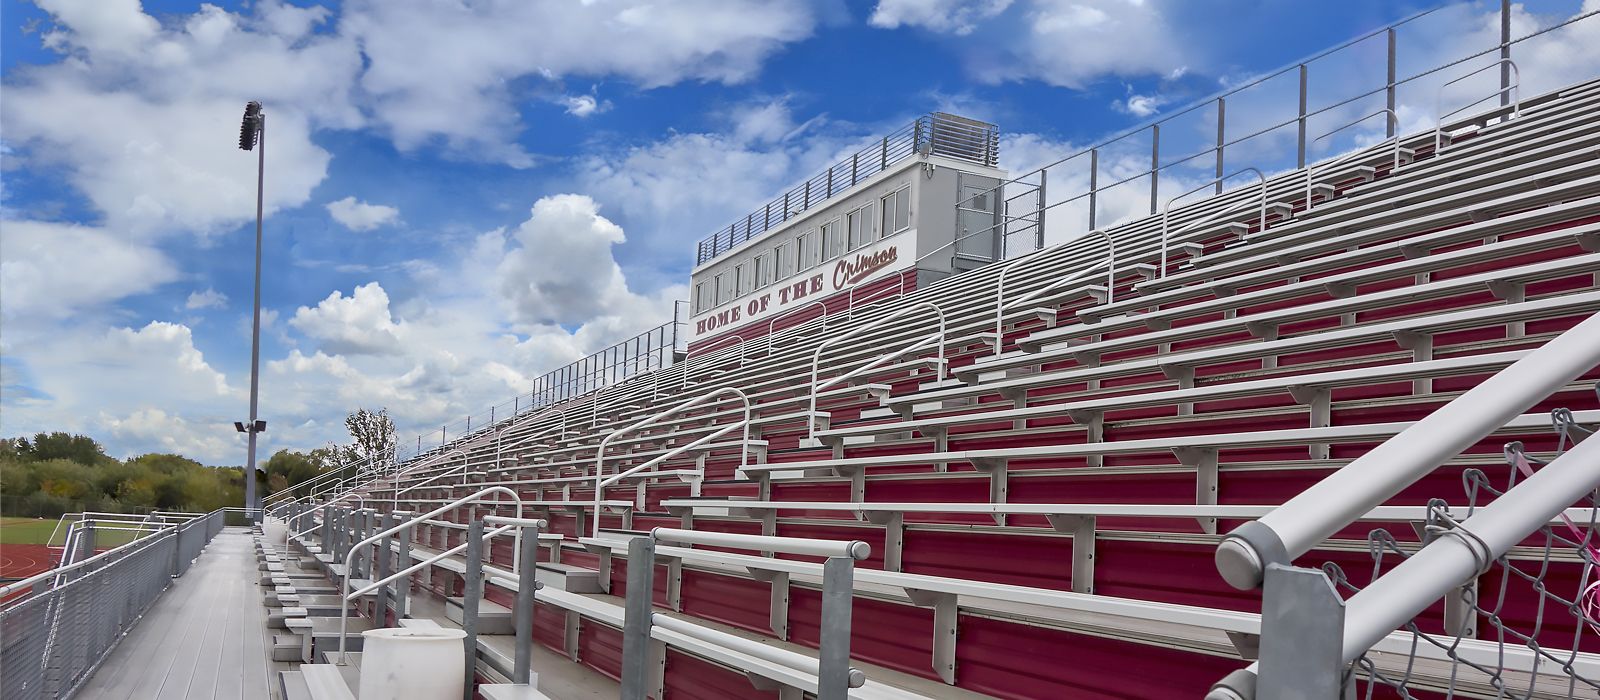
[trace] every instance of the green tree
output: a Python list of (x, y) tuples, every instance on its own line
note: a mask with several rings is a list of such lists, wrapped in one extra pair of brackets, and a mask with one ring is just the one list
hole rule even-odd
[(35, 435), (31, 442), (26, 438), (22, 438), (17, 441), (16, 448), (20, 456), (27, 461), (44, 461), (54, 459), (66, 459), (88, 466), (92, 466), (114, 460), (106, 455), (101, 445), (90, 437), (57, 431), (48, 434), (42, 432)]

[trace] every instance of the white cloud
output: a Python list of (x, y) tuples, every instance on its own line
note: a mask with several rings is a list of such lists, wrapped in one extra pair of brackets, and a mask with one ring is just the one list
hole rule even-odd
[(660, 3), (605, 1), (574, 3), (485, 3), (474, 6), (418, 0), (362, 0), (344, 8), (339, 30), (359, 42), (370, 63), (360, 82), (375, 101), (374, 113), (403, 151), (438, 143), (459, 157), (503, 162), (518, 167), (530, 167), (536, 160), (513, 142), (521, 124), (513, 82), (525, 77), (618, 76), (648, 89), (690, 80), (736, 83), (751, 79), (768, 56), (792, 42), (809, 37), (817, 21), (812, 7), (800, 0), (682, 0)]
[(289, 322), (291, 326), (315, 340), (324, 348), (333, 353), (366, 354), (394, 353), (400, 350), (402, 328), (391, 317), (388, 294), (376, 281), (355, 288), (349, 298), (336, 290), (314, 307), (299, 307)]
[(303, 203), (325, 175), (330, 155), (310, 140), (312, 128), (357, 126), (363, 121), (349, 94), (362, 62), (353, 41), (330, 34), (306, 34), (327, 12), (286, 7), (275, 1), (261, 4), (256, 15), (242, 17), (205, 4), (197, 13), (161, 22), (143, 12), (135, 0), (47, 0), (40, 4), (56, 22), (45, 34), (45, 45), (66, 56), (52, 65), (19, 67), (6, 75), (6, 99), (0, 105), (8, 142), (32, 162), (63, 167), (68, 179), (103, 216), (108, 228), (143, 238), (184, 231), (208, 233), (254, 217), (255, 155), (236, 149), (239, 122), (245, 102), (254, 98), (265, 103), (271, 166), (267, 171), (267, 213)]
[[(110, 435), (113, 443), (123, 447), (124, 456), (155, 452), (179, 454), (209, 464), (243, 464), (246, 460), (246, 446), (226, 418), (214, 416), (201, 422), (193, 422), (179, 415), (171, 414), (161, 409), (146, 406), (122, 416), (102, 412), (97, 416), (100, 427)], [(267, 453), (259, 450), (259, 459), (264, 460)]]
[(891, 123), (866, 125), (828, 120), (821, 115), (798, 124), (786, 100), (778, 99), (745, 105), (726, 114), (722, 131), (674, 133), (658, 141), (612, 149), (598, 149), (580, 162), (578, 188), (602, 203), (608, 212), (619, 213), (630, 227), (630, 249), (682, 260), (693, 241), (709, 235), (805, 179), (842, 160), (881, 134), (910, 122), (910, 114)]
[(979, 0), (975, 2), (967, 2), (963, 0), (879, 0), (869, 20), (870, 25), (881, 28), (892, 29), (904, 26), (918, 27), (931, 31), (962, 36), (969, 34), (975, 29), (977, 24), (999, 14), (1011, 5), (1012, 0)]
[(626, 241), (621, 228), (599, 214), (599, 206), (588, 196), (565, 194), (542, 198), (532, 207), (529, 218), (508, 237), (518, 245), (506, 251), (494, 274), (500, 291), (508, 303), (517, 321), (524, 329), (544, 325), (580, 326), (592, 323), (613, 324), (612, 319), (632, 318), (659, 311), (664, 304), (630, 292), (621, 269), (612, 257), (611, 248)]
[(1141, 118), (1150, 116), (1158, 112), (1162, 106), (1166, 104), (1169, 99), (1162, 95), (1150, 95), (1130, 94), (1126, 99), (1114, 102), (1113, 107), (1119, 111)]
[(210, 288), (203, 291), (195, 291), (190, 293), (183, 308), (191, 310), (214, 308), (221, 309), (227, 306), (228, 298), (225, 294), (218, 292), (214, 289)]
[[(246, 407), (244, 392), (211, 364), (195, 345), (192, 332), (186, 325), (155, 321), (138, 328), (120, 326), (96, 330), (73, 328), (9, 338), (7, 347), (8, 367), (18, 379), (7, 378), (8, 391), (19, 383), (28, 389), (25, 402), (7, 396), (0, 414), (0, 434), (13, 435), (56, 430), (83, 432), (104, 440), (114, 456), (172, 450), (170, 439), (184, 446), (185, 455), (211, 463), (241, 463), (243, 450), (226, 448), (233, 443), (231, 421), (238, 419)], [(163, 435), (157, 426), (164, 425), (174, 431)]]
[(1027, 13), (1027, 32), (1001, 49), (1012, 53), (1012, 64), (997, 66), (993, 80), (1033, 78), (1062, 87), (1081, 88), (1099, 77), (1166, 74), (1186, 65), (1184, 54), (1186, 42), (1168, 24), (1157, 3), (1120, 0), (1035, 0)]
[(328, 203), (326, 208), (332, 218), (344, 226), (354, 231), (369, 231), (381, 226), (393, 224), (399, 220), (399, 210), (392, 206), (372, 204), (358, 200), (352, 196), (348, 196), (343, 199)]
[(563, 95), (557, 101), (566, 109), (566, 113), (580, 118), (584, 118), (611, 110), (612, 105), (610, 101), (599, 101), (594, 95)]
[(74, 311), (90, 308), (132, 295), (148, 292), (178, 277), (174, 263), (156, 249), (98, 227), (23, 220), (3, 220), (0, 225), (4, 232), (4, 244), (0, 246), (0, 318), (57, 320)]

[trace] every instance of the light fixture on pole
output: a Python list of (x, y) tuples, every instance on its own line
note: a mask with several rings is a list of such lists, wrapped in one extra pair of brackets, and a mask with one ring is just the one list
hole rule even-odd
[(258, 419), (260, 329), (261, 321), (261, 276), (264, 167), (265, 115), (258, 101), (250, 101), (246, 106), (241, 126), (239, 146), (244, 151), (256, 150), (259, 141), (256, 217), (254, 293), (249, 406), (249, 419), (247, 423), (235, 423), (236, 430), (248, 434), (248, 450), (245, 474), (245, 505), (247, 517), (254, 523), (259, 519), (256, 495), (256, 467), (257, 435), (266, 430), (266, 421)]

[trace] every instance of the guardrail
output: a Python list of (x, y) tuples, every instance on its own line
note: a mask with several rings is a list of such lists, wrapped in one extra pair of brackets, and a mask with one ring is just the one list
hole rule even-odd
[(80, 689), (114, 647), (175, 578), (185, 574), (193, 560), (224, 524), (223, 509), (179, 523), (167, 524), (145, 537), (67, 565), (0, 587), (0, 673), (6, 698), (68, 698)]
[[(1085, 231), (1116, 223), (1100, 221), (1100, 196), (1120, 187), (1147, 187), (1150, 215), (1159, 213), (1162, 177), (1173, 177), (1177, 168), (1211, 169), (1219, 179), (1227, 169), (1227, 154), (1256, 138), (1274, 139), (1279, 130), (1295, 130), (1295, 168), (1307, 167), (1313, 141), (1307, 138), (1314, 119), (1327, 115), (1335, 119), (1349, 111), (1359, 111), (1362, 101), (1382, 99), (1385, 110), (1399, 111), (1398, 93), (1441, 71), (1492, 55), (1495, 60), (1463, 77), (1500, 68), (1500, 89), (1450, 114), (1442, 114), (1442, 101), (1435, 99), (1436, 134), (1442, 130), (1442, 120), (1471, 106), (1500, 96), (1502, 109), (1515, 114), (1519, 80), (1510, 57), (1514, 46), (1600, 14), (1600, 9), (1585, 8), (1566, 19), (1515, 38), (1511, 33), (1511, 3), (1502, 3), (1498, 42), (1485, 48), (1469, 47), (1463, 55), (1403, 78), (1398, 72), (1401, 29), (1442, 9), (1466, 3), (1449, 3), (1436, 6), (1246, 81), (1231, 85), (1224, 91), (1167, 112), (1150, 121), (1055, 160), (956, 202), (956, 215), (979, 199), (1000, 198), (1000, 223), (975, 232), (965, 232), (964, 237), (997, 230), (1006, 237), (1032, 232), (1036, 249), (1043, 247), (1044, 212), (1081, 201), (1087, 217)], [(1230, 99), (1252, 100), (1250, 90), (1274, 81), (1285, 84), (1287, 95), (1272, 108), (1254, 104), (1250, 112), (1254, 131), (1231, 139), (1226, 110)], [(1196, 119), (1215, 122), (1216, 140), (1205, 148), (1173, 154), (1191, 134)], [(1329, 64), (1338, 84), (1360, 86), (1324, 97), (1312, 91), (1313, 67)], [(1349, 58), (1370, 53), (1385, 55), (1382, 72), (1374, 71), (1365, 82), (1348, 74)], [(1046, 189), (1050, 181), (1088, 184), (1063, 191)], [(1118, 165), (1102, 178), (1102, 155)], [(1386, 126), (1385, 137), (1397, 136), (1398, 125), (1392, 122)], [(1126, 167), (1137, 159), (1141, 162), (1148, 155), (1148, 167)], [(1222, 194), (1222, 183), (1213, 181), (1216, 194)], [(1327, 104), (1314, 103), (1315, 97), (1327, 100)]]
[[(820, 700), (846, 700), (850, 688), (862, 687), (867, 679), (864, 672), (850, 666), (851, 622), (855, 563), (867, 559), (872, 549), (866, 542), (751, 535), (683, 529), (655, 528), (647, 535), (634, 537), (629, 540), (620, 697), (624, 700), (645, 700), (648, 695), (660, 696), (660, 687), (649, 679), (657, 665), (651, 658), (651, 628), (658, 626), (817, 677), (816, 697)], [(763, 644), (653, 612), (654, 573), (657, 543), (740, 548), (769, 553), (824, 557), (818, 660), (800, 659)]]
[[(1225, 580), (1240, 590), (1264, 586), (1262, 661), (1225, 678), (1208, 697), (1218, 700), (1282, 697), (1285, 688), (1313, 688), (1338, 694), (1349, 662), (1364, 655), (1378, 641), (1476, 573), (1482, 573), (1510, 548), (1547, 524), (1554, 515), (1593, 492), (1600, 475), (1599, 444), (1591, 438), (1506, 493), (1466, 523), (1451, 523), (1421, 551), (1349, 601), (1338, 600), (1324, 572), (1294, 567), (1292, 562), (1375, 506), (1387, 500), (1545, 398), (1600, 365), (1600, 313), (1581, 322), (1260, 518), (1230, 532), (1216, 550), (1216, 565)], [(1586, 561), (1593, 562), (1593, 551), (1584, 550)], [(1313, 691), (1302, 697), (1331, 696)], [(1579, 614), (1592, 624), (1591, 611)], [(1553, 422), (1561, 430), (1559, 411)]]

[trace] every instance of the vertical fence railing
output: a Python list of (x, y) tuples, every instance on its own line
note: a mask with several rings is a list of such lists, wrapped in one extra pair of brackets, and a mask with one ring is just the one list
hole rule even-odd
[(221, 528), (224, 512), (216, 511), (180, 524), (168, 525), (150, 535), (71, 564), (0, 587), (0, 680), (7, 700), (51, 700), (76, 694), (115, 645), (175, 578), (187, 571), (190, 563)]
[[(1445, 70), (1487, 56), (1496, 60), (1466, 75), (1499, 68), (1499, 89), (1480, 102), (1499, 96), (1502, 107), (1515, 105), (1518, 79), (1511, 58), (1515, 45), (1600, 14), (1600, 10), (1589, 9), (1515, 39), (1510, 34), (1511, 3), (1502, 1), (1499, 8), (1502, 32), (1497, 43), (1486, 47), (1467, 47), (1470, 53), (1404, 78), (1397, 77), (1397, 54), (1404, 49), (1396, 31), (1445, 8), (1445, 4), (1413, 15), (1165, 114), (1152, 121), (1017, 176), (956, 203), (957, 216), (975, 202), (993, 196), (1004, 204), (999, 223), (981, 231), (960, 231), (965, 237), (996, 229), (1006, 237), (1026, 235), (1036, 249), (1045, 246), (1044, 223), (1046, 211), (1086, 199), (1086, 231), (1114, 224), (1105, 220), (1102, 193), (1147, 181), (1150, 214), (1158, 213), (1163, 181), (1177, 181), (1177, 169), (1203, 167), (1221, 177), (1229, 150), (1255, 138), (1275, 138), (1280, 129), (1294, 129), (1295, 168), (1304, 168), (1310, 158), (1308, 132), (1311, 121), (1325, 115), (1335, 118), (1362, 111), (1362, 101), (1382, 97), (1387, 112), (1398, 112), (1397, 90)], [(1322, 61), (1332, 62), (1368, 50), (1361, 44), (1382, 37), (1386, 59), (1371, 81), (1323, 104), (1312, 105), (1312, 91), (1318, 75), (1313, 69)], [(1298, 81), (1281, 108), (1242, 110), (1237, 107), (1241, 93), (1278, 79)], [(1215, 143), (1191, 152), (1172, 140), (1191, 138), (1195, 130), (1177, 120), (1198, 115), (1215, 121)], [(1229, 101), (1235, 101), (1235, 112), (1255, 116), (1262, 125), (1247, 134), (1228, 139)], [(1113, 162), (1117, 178), (1107, 183), (1098, 174), (1112, 151), (1128, 156)], [(1045, 180), (1057, 182), (1088, 182), (1086, 190), (1056, 187), (1046, 202)], [(1135, 152), (1148, 140), (1148, 168), (1127, 167), (1144, 154)], [(1342, 66), (1332, 68), (1341, 86), (1357, 80), (1341, 73)], [(1400, 126), (1392, 121), (1384, 126), (1385, 137), (1395, 137)], [(1222, 193), (1221, 182), (1212, 182), (1215, 193)], [(1081, 171), (1087, 161), (1088, 173)]]
[(687, 303), (678, 300), (674, 305), (674, 319), (537, 377), (533, 390), (491, 407), (480, 414), (472, 415), (411, 439), (397, 441), (396, 461), (401, 464), (439, 453), (462, 439), (491, 430), (507, 421), (621, 382), (643, 373), (647, 367), (666, 368), (675, 363), (685, 350), (687, 342)]

